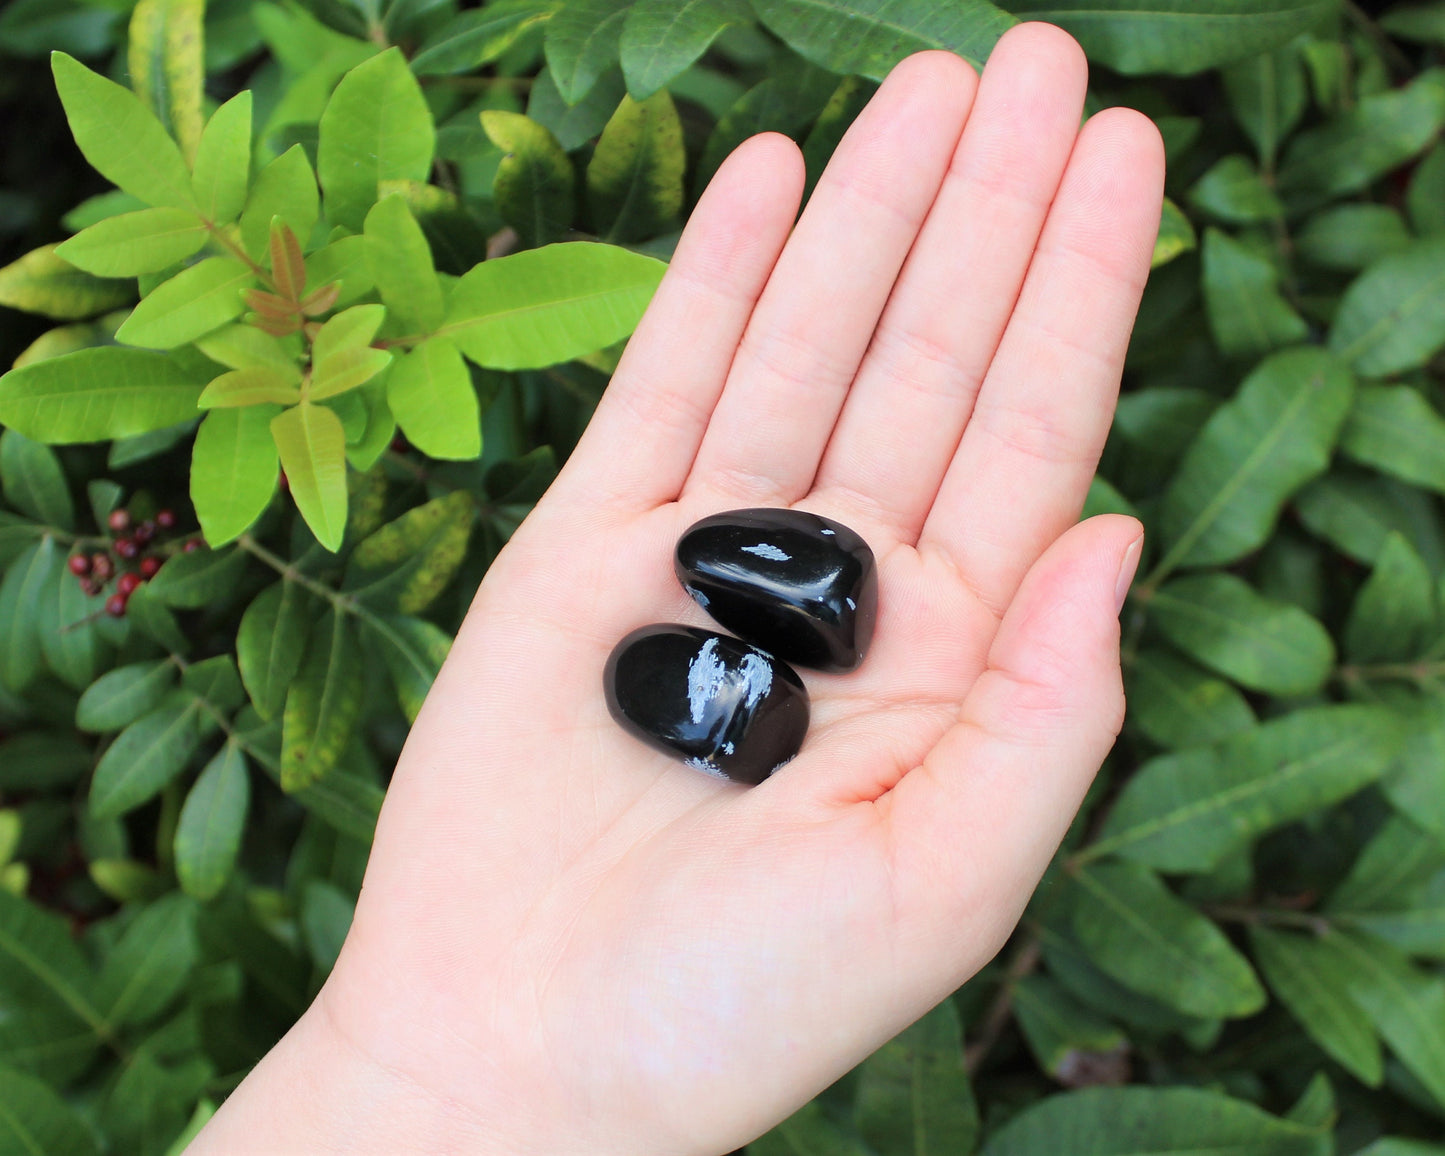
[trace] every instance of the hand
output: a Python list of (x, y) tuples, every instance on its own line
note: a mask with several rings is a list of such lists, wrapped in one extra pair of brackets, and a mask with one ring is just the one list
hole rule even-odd
[[(1005, 941), (1122, 723), (1116, 608), (1137, 561), (1142, 529), (1127, 517), (1075, 523), (1106, 434), (1159, 215), (1163, 161), (1158, 135), (1143, 115), (1113, 108), (1079, 128), (1087, 71), (1079, 47), (1059, 29), (1033, 23), (1003, 37), (980, 80), (955, 56), (923, 52), (899, 65), (846, 136), (795, 229), (804, 168), (792, 142), (768, 133), (738, 148), (709, 187), (586, 435), (559, 478), (492, 567), (409, 740), (387, 797), (353, 929), (318, 1003), (225, 1106), (192, 1151), (466, 1151), (557, 1156), (718, 1155), (764, 1132), (968, 979)], [(674, 580), (670, 552), (683, 529), (709, 512), (752, 505), (795, 506), (836, 518), (864, 534), (880, 562), (880, 612), (872, 651), (851, 675), (805, 674), (814, 710), (802, 754), (756, 789), (722, 783), (640, 745), (608, 717), (600, 677), (609, 650), (629, 629), (655, 621), (709, 622)]]

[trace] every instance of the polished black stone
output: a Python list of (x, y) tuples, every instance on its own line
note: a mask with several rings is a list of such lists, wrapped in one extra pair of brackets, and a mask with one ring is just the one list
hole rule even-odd
[(624, 728), (651, 745), (679, 757), (696, 768), (750, 785), (760, 782), (799, 752), (810, 719), (808, 695), (798, 675), (785, 662), (731, 637), (688, 626), (657, 623), (632, 632), (614, 648), (604, 671), (605, 698), (612, 715)]
[(787, 661), (826, 671), (849, 671), (861, 663), (872, 635), (877, 605), (877, 578), (873, 553), (861, 536), (840, 523), (810, 513), (785, 509), (762, 508), (725, 512), (697, 521), (680, 539), (674, 556), (677, 576), (694, 599), (722, 626)]

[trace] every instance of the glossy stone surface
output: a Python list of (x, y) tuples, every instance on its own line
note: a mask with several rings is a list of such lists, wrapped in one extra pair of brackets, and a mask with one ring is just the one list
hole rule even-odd
[(683, 625), (656, 624), (632, 632), (615, 647), (603, 672), (606, 700), (613, 717), (629, 732), (651, 745), (685, 760), (690, 766), (743, 783), (758, 784), (799, 752), (810, 719), (808, 695), (798, 675), (786, 664), (748, 644), (717, 633)]
[(861, 536), (840, 523), (803, 511), (763, 508), (725, 512), (698, 521), (680, 538), (675, 555), (675, 571), (687, 591), (725, 628), (789, 662), (825, 671), (849, 671), (861, 663), (872, 636), (877, 604), (877, 578), (873, 553)]

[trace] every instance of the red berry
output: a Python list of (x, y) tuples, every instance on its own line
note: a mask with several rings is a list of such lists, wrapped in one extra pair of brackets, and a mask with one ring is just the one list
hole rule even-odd
[(92, 597), (99, 593), (101, 587), (92, 579), (87, 577), (80, 580), (80, 587), (83, 593), (88, 597)]
[(283, 468), (279, 473), (279, 487), (284, 492), (290, 493), (288, 476)]
[(128, 560), (136, 558), (140, 552), (140, 546), (134, 539), (126, 537), (117, 539), (114, 544), (115, 552), (121, 557)]
[(169, 530), (175, 527), (176, 523), (176, 517), (173, 511), (168, 508), (164, 508), (157, 513), (155, 519), (156, 524), (160, 529)]
[(122, 533), (129, 528), (131, 521), (129, 512), (123, 508), (112, 511), (108, 517), (108, 525), (111, 531), (118, 533)]
[(134, 572), (127, 572), (120, 575), (116, 585), (116, 594), (126, 598), (141, 584), (141, 576)]
[(411, 448), (410, 444), (404, 434), (398, 432), (394, 436), (390, 444), (390, 448), (393, 452), (400, 453), (405, 453)]
[(68, 562), (68, 567), (71, 573), (78, 577), (85, 577), (91, 572), (92, 566), (91, 558), (83, 554), (70, 555)]
[(91, 559), (93, 577), (103, 584), (114, 574), (114, 567), (110, 555), (103, 553), (95, 553)]
[(202, 548), (203, 542), (197, 538), (193, 538), (186, 541), (183, 547), (183, 553), (192, 553)]
[(146, 519), (135, 528), (133, 535), (136, 542), (142, 545), (149, 543), (154, 538), (156, 531), (156, 523)]
[(112, 617), (121, 617), (125, 614), (127, 599), (126, 595), (119, 593), (115, 593), (108, 598), (105, 604), (105, 612)]
[(157, 573), (161, 566), (161, 560), (153, 556), (140, 559), (140, 574), (143, 579), (148, 579), (153, 577)]

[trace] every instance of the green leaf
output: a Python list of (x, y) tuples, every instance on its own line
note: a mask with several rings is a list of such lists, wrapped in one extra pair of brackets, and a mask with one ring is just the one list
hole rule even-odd
[(1440, 712), (1437, 700), (1427, 699), (1415, 716), (1404, 724), (1404, 745), (1396, 766), (1383, 785), (1384, 792), (1396, 809), (1433, 833), (1441, 842), (1445, 844), (1445, 713)]
[(708, 139), (694, 174), (694, 190), (699, 193), (713, 177), (725, 158), (747, 138), (764, 131), (773, 131), (796, 136), (825, 109), (838, 87), (838, 76), (797, 57), (785, 56), (765, 79), (756, 84), (728, 107)]
[(313, 402), (337, 396), (358, 388), (386, 369), (391, 364), (392, 354), (386, 350), (367, 347), (350, 346), (337, 351), (315, 363), (308, 395)]
[(136, 914), (106, 958), (96, 985), (96, 1002), (110, 1028), (134, 1026), (155, 1018), (179, 995), (199, 957), (196, 929), (196, 907), (189, 897), (172, 892)]
[(268, 720), (276, 717), (284, 705), (287, 689), (300, 667), (310, 629), (311, 598), (300, 584), (283, 580), (267, 588), (253, 600), (242, 617), (237, 636), (236, 653), (241, 677), (259, 715)]
[(1286, 199), (1307, 207), (1360, 190), (1414, 156), (1431, 143), (1445, 122), (1445, 84), (1437, 72), (1421, 73), (1408, 87), (1363, 97), (1349, 112), (1319, 127), (1298, 134), (1290, 144), (1279, 172), (1278, 187)]
[(238, 579), (248, 564), (249, 555), (237, 548), (224, 549), (200, 549), (179, 554), (168, 560), (147, 586), (151, 595), (166, 606), (182, 609), (196, 609), (216, 605), (234, 596)]
[(1140, 1087), (1094, 1088), (1050, 1096), (1026, 1108), (991, 1137), (981, 1156), (1180, 1156), (1202, 1156), (1227, 1153), (1231, 1156), (1321, 1156), (1320, 1133), (1307, 1126), (1271, 1116), (1252, 1104), (1201, 1089), (1184, 1087), (1160, 1088)]
[(387, 404), (410, 443), (432, 458), (447, 460), (473, 460), (481, 454), (480, 405), (469, 372), (454, 344), (445, 338), (431, 338), (397, 357), (386, 380)]
[(1355, 1156), (1445, 1156), (1445, 1147), (1411, 1139), (1383, 1138), (1360, 1150)]
[[(54, 1086), (67, 1086), (90, 1066), (101, 1042), (92, 1027), (79, 1021), (69, 1011), (46, 1007), (13, 1011), (0, 1025), (0, 1064), (5, 1068), (16, 1068), (32, 1073)], [(26, 1156), (34, 1156), (35, 1149), (26, 1150)]]
[(1253, 358), (1279, 347), (1298, 343), (1308, 335), (1308, 326), (1279, 293), (1279, 274), (1271, 262), (1213, 227), (1205, 231), (1203, 251), (1203, 287), (1211, 332), (1220, 351), (1228, 357)]
[(129, 29), (128, 60), (132, 87), (163, 125), (169, 126), (187, 159), (194, 161), (202, 132), (203, 56), (203, 34), (204, 0), (139, 0), (133, 11)]
[(413, 724), (451, 646), (452, 637), (430, 622), (419, 618), (374, 616), (363, 620), (367, 637), (378, 650), (391, 676), (401, 708), (409, 723)]
[(75, 722), (79, 730), (101, 733), (122, 729), (159, 707), (175, 686), (177, 667), (169, 659), (131, 664), (115, 668), (103, 675), (85, 690), (77, 704)]
[(221, 328), (197, 340), (196, 347), (211, 360), (232, 369), (266, 369), (278, 372), (289, 382), (299, 385), (302, 375), (297, 363), (298, 354), (280, 340), (250, 325), (236, 324)]
[(626, 16), (620, 43), (621, 62), (629, 93), (636, 101), (644, 101), (688, 69), (707, 49), (726, 27), (751, 23), (753, 13), (742, 0), (634, 0)]
[(605, 348), (632, 333), (666, 268), (662, 262), (615, 246), (576, 242), (554, 245), (485, 262), (461, 278), (453, 289), (448, 315), (443, 330), (468, 358), (483, 366), (502, 369), (542, 368)]
[(1017, 20), (985, 0), (961, 0), (945, 6), (922, 0), (753, 0), (753, 9), (760, 21), (802, 57), (837, 74), (857, 74), (880, 82), (903, 57), (925, 49), (948, 49), (980, 68), (998, 39)]
[(1207, 573), (1175, 579), (1156, 592), (1149, 604), (1152, 621), (1167, 638), (1196, 661), (1248, 688), (1282, 696), (1306, 695), (1319, 688), (1330, 673), (1335, 651), (1330, 635), (1317, 620), (1296, 607), (1264, 598), (1240, 578), (1224, 573)]
[(126, 728), (107, 749), (96, 766), (89, 797), (90, 813), (96, 819), (114, 818), (124, 814), (150, 799), (183, 770), (195, 752), (199, 743), (198, 708), (193, 701), (179, 701), (157, 709)]
[(1385, 256), (1368, 268), (1345, 292), (1329, 336), (1330, 347), (1364, 377), (1383, 377), (1422, 366), (1445, 345), (1445, 235), (1420, 241), (1404, 251)]
[(1359, 391), (1340, 440), (1341, 449), (1347, 456), (1412, 484), (1445, 494), (1445, 421), (1421, 392), (1408, 386), (1366, 386)]
[(606, 126), (586, 170), (587, 187), (594, 223), (608, 240), (640, 240), (664, 232), (677, 220), (683, 206), (683, 180), (686, 163), (682, 126), (670, 96), (664, 90), (640, 103), (626, 96)]
[(805, 1105), (771, 1131), (746, 1145), (748, 1156), (872, 1156), (871, 1150), (858, 1138), (833, 1121), (824, 1110), (819, 1101), (815, 1100)]
[(425, 180), (430, 171), (435, 141), (435, 131), (430, 110), (400, 48), (391, 48), (352, 69), (339, 83), (319, 120), (318, 172), (326, 197), (327, 220), (357, 232), (362, 230), (366, 213), (377, 200), (382, 181)]
[(1392, 532), (1376, 561), (1374, 571), (1356, 598), (1346, 625), (1343, 641), (1344, 655), (1354, 663), (1384, 662), (1418, 658), (1437, 632), (1438, 617), (1433, 580), (1429, 569), (1404, 536)]
[(0, 586), (0, 684), (12, 691), (22, 691), (40, 670), (39, 610), (41, 597), (50, 587), (51, 576), (60, 562), (53, 538), (46, 536), (23, 553), (6, 571)]
[(1162, 203), (1161, 220), (1151, 257), (1151, 268), (1156, 268), (1197, 247), (1197, 237), (1192, 224), (1182, 210), (1166, 197)]
[(1379, 706), (1333, 705), (1301, 709), (1225, 740), (1216, 747), (1191, 749), (1148, 760), (1128, 781), (1095, 840), (1082, 854), (1087, 860), (1111, 853), (1165, 872), (1203, 872), (1215, 868), (1225, 856), (1268, 830), (1327, 808), (1378, 778), (1400, 749), (1399, 726), (1393, 713)]
[(197, 402), (198, 407), (204, 409), (294, 404), (301, 399), (295, 364), (291, 363), (286, 370), (270, 366), (237, 369), (213, 379), (204, 390)]
[(1179, 566), (1202, 566), (1237, 560), (1266, 542), (1286, 500), (1307, 481), (1325, 471), (1351, 401), (1354, 385), (1348, 372), (1328, 354), (1314, 349), (1285, 350), (1266, 359), (1246, 379), (1233, 399), (1214, 413), (1186, 455), (1163, 498), (1159, 524), (1164, 553), (1153, 579)]
[(1412, 174), (1407, 192), (1406, 204), (1412, 226), (1421, 235), (1445, 232), (1445, 144), (1437, 143), (1416, 166)]
[(438, 596), (455, 575), (464, 558), (475, 514), (475, 501), (467, 492), (459, 490), (415, 508), (371, 534), (355, 548), (341, 587), (359, 603), (381, 613), (414, 614), (426, 608)]
[(550, 243), (562, 235), (572, 223), (575, 207), (575, 179), (571, 162), (549, 130), (521, 114), (500, 110), (484, 110), (480, 120), (489, 139), (505, 153), (497, 170), (492, 192), (498, 212), (529, 248)]
[(300, 922), (303, 939), (314, 962), (324, 971), (329, 971), (334, 965), (351, 925), (355, 903), (335, 886), (323, 880), (308, 880), (303, 892)]
[(5, 501), (15, 509), (42, 523), (64, 530), (74, 529), (74, 506), (63, 469), (57, 456), (49, 447), (29, 439), (14, 429), (0, 433), (0, 483), (3, 487)]
[(149, 205), (196, 210), (191, 175), (179, 148), (149, 109), (130, 91), (99, 75), (64, 53), (58, 52), (51, 57), (56, 86), (77, 144), (88, 162), (109, 181)]
[(546, 25), (546, 54), (550, 73), (563, 100), (573, 106), (588, 93), (600, 77), (618, 62), (619, 42), (631, 0), (568, 0)]
[(57, 566), (41, 595), (39, 605), (39, 632), (42, 654), (51, 671), (63, 682), (77, 691), (83, 690), (95, 679), (102, 664), (107, 665), (108, 648), (100, 636), (96, 620), (101, 605), (85, 593), (72, 575)]
[(337, 314), (324, 323), (314, 339), (312, 346), (312, 363), (323, 360), (342, 350), (369, 346), (386, 317), (386, 310), (384, 306), (373, 304), (353, 306)]
[(164, 270), (198, 251), (207, 241), (207, 229), (192, 211), (170, 208), (155, 208), (106, 218), (57, 246), (54, 253), (69, 263), (96, 276), (127, 277)]
[(1024, 977), (1013, 986), (1013, 1011), (1019, 1027), (1039, 1066), (1057, 1080), (1069, 1086), (1093, 1073), (1116, 1071), (1128, 1062), (1129, 1040), (1119, 1029), (1078, 1002), (1054, 980), (1037, 974)]
[(133, 592), (127, 604), (127, 619), (140, 636), (149, 638), (167, 650), (183, 655), (190, 650), (190, 643), (180, 629), (174, 615), (155, 594), (150, 583), (146, 583)]
[(127, 303), (134, 299), (134, 287), (124, 281), (102, 280), (76, 268), (57, 254), (55, 245), (47, 245), (31, 251), (0, 270), (0, 305), (61, 320), (76, 320), (88, 318)]
[(1151, 870), (1131, 863), (1106, 863), (1081, 869), (1075, 877), (1077, 897), (1073, 912), (1073, 929), (1095, 964), (1118, 980), (1187, 1014), (1209, 1017), (1250, 1016), (1266, 1004), (1266, 995), (1250, 967), (1217, 926), (1172, 894)]
[(1130, 720), (1153, 741), (1166, 748), (1201, 746), (1249, 729), (1257, 723), (1254, 715), (1243, 695), (1229, 683), (1212, 676), (1165, 650), (1146, 647), (1136, 653), (1126, 672)]
[(1265, 52), (1222, 68), (1222, 79), (1226, 97), (1237, 122), (1255, 146), (1262, 163), (1272, 168), (1281, 143), (1288, 137), (1307, 107), (1308, 93), (1304, 67), (1298, 53), (1291, 46)]
[(1429, 885), (1445, 866), (1445, 843), (1428, 830), (1400, 814), (1387, 819), (1363, 847), (1346, 877), (1330, 895), (1327, 908), (1331, 917), (1408, 907), (1415, 891), (1423, 885)]
[(102, 1022), (91, 1000), (95, 975), (62, 918), (0, 888), (0, 990), (9, 1006), (63, 1009), (68, 1015), (96, 1029)]
[(213, 113), (200, 138), (194, 165), (193, 186), (202, 217), (215, 224), (226, 224), (237, 219), (246, 203), (251, 161), (252, 105), (251, 91), (241, 92), (221, 106)]
[[(264, 167), (257, 176), (248, 195), (240, 221), (242, 242), (248, 254), (259, 261), (266, 254), (273, 220), (278, 217), (305, 243), (315, 227), (319, 211), (319, 196), (316, 179), (304, 149), (298, 143)], [(326, 281), (312, 277), (311, 284), (322, 284)]]
[(444, 313), (442, 292), (428, 243), (403, 195), (393, 194), (382, 199), (367, 214), (365, 222), (366, 258), (370, 273), (390, 315), (409, 333), (428, 333), (440, 324)]
[(290, 685), (284, 708), (281, 760), (281, 787), (288, 793), (313, 785), (335, 767), (351, 738), (362, 711), (364, 690), (358, 644), (351, 623), (344, 613), (335, 609), (326, 617), (324, 626), (313, 629), (302, 669)]
[(247, 266), (229, 257), (210, 257), (182, 271), (156, 288), (139, 303), (115, 334), (118, 341), (153, 349), (170, 349), (187, 343), (217, 328), (241, 314), (245, 307), (241, 292), (254, 281), (254, 275)]
[(962, 1029), (952, 998), (948, 998), (863, 1062), (858, 1071), (856, 1122), (861, 1135), (880, 1152), (912, 1153), (916, 1156), (952, 1156), (973, 1151), (979, 1132), (979, 1118), (969, 1079), (963, 1065)]
[(92, 1128), (48, 1084), (33, 1076), (8, 1068), (0, 1068), (0, 1152), (8, 1156), (40, 1156), (63, 1153), (67, 1156), (99, 1156)]
[(205, 901), (218, 895), (232, 874), (244, 831), (250, 791), (247, 762), (239, 744), (234, 740), (227, 743), (206, 766), (187, 794), (174, 837), (175, 870), (181, 886), (187, 895)]
[(0, 742), (0, 789), (8, 791), (46, 791), (72, 785), (89, 772), (93, 759), (88, 745), (82, 744), (73, 733), (30, 731)]
[(1325, 268), (1356, 272), (1382, 258), (1408, 248), (1413, 240), (1399, 212), (1389, 206), (1369, 204), (1347, 204), (1332, 207), (1313, 214), (1295, 239), (1296, 249), (1304, 259)]
[[(198, 429), (193, 448), (190, 493), (205, 540), (214, 549), (235, 539), (252, 525), (269, 504), (278, 486), (278, 456), (269, 425), (277, 410), (271, 405), (250, 405), (243, 408), (216, 409), (207, 415)], [(266, 371), (236, 371), (241, 373)]]
[(429, 37), (412, 61), (412, 69), (419, 76), (448, 74), (468, 71), (498, 59), (526, 32), (548, 18), (559, 6), (558, 0), (499, 0), (481, 9), (461, 12)]
[(325, 406), (303, 403), (276, 416), (271, 422), (270, 428), (296, 505), (321, 544), (333, 552), (339, 549), (344, 535), (347, 505), (345, 436), (339, 417)]
[(1250, 160), (1240, 154), (1232, 154), (1221, 159), (1203, 174), (1190, 189), (1189, 199), (1194, 207), (1223, 221), (1235, 224), (1249, 224), (1271, 220), (1283, 216), (1283, 207), (1273, 190), (1261, 177)]

